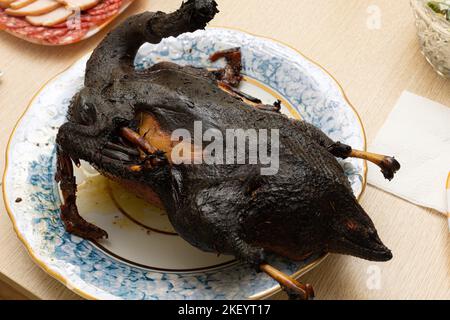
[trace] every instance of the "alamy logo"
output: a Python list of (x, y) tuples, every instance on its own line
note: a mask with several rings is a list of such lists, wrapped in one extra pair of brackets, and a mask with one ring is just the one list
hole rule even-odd
[(380, 266), (372, 265), (368, 267), (367, 272), (368, 277), (366, 283), (367, 288), (370, 290), (381, 290), (382, 286), (381, 280), (382, 276), (381, 270)]
[(66, 23), (67, 28), (70, 30), (81, 30), (82, 23), (81, 20), (81, 11), (79, 7), (74, 6), (70, 6), (67, 8), (73, 12), (73, 13), (71, 17), (69, 17)]
[[(217, 129), (209, 129), (203, 132), (202, 121), (194, 121), (194, 138), (188, 129), (178, 129), (173, 132), (171, 136), (171, 141), (180, 142), (173, 147), (171, 154), (171, 159), (174, 164), (201, 164), (218, 165), (229, 164), (227, 165), (240, 164), (261, 165), (261, 175), (274, 175), (278, 173), (279, 167), (279, 129), (245, 129), (229, 129), (225, 130), (225, 134)], [(204, 147), (204, 143), (209, 143)]]
[(376, 5), (370, 5), (367, 9), (368, 17), (366, 23), (368, 29), (371, 30), (380, 30), (382, 27), (382, 12), (380, 7)]

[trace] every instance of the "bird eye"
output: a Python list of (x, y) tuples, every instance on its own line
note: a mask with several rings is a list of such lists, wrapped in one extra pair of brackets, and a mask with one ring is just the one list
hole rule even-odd
[(346, 223), (347, 228), (350, 230), (352, 230), (352, 231), (357, 229), (357, 224), (356, 222), (352, 220), (348, 220)]
[(97, 116), (95, 108), (92, 104), (88, 103), (83, 103), (78, 110), (79, 118), (79, 122), (84, 125), (91, 125), (95, 123), (96, 122), (96, 118)]

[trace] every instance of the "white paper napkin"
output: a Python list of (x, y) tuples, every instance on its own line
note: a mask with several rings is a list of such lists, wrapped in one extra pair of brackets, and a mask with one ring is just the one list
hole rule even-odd
[(369, 164), (368, 183), (418, 205), (434, 209), (442, 213), (447, 214), (446, 180), (450, 171), (450, 108), (409, 92), (404, 92), (378, 134), (369, 151), (382, 154), (393, 155), (401, 164), (401, 169), (392, 181), (385, 180), (378, 167)]

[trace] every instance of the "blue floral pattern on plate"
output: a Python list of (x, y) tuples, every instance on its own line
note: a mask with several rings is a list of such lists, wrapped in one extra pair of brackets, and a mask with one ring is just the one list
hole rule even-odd
[[(214, 270), (198, 273), (161, 272), (133, 266), (113, 258), (89, 242), (66, 233), (59, 218), (59, 198), (57, 186), (54, 181), (55, 163), (55, 137), (59, 126), (63, 123), (71, 97), (82, 87), (85, 67), (88, 56), (84, 58), (50, 82), (36, 97), (19, 123), (11, 139), (7, 153), (8, 161), (3, 184), (6, 204), (17, 233), (39, 265), (74, 291), (87, 298), (106, 299), (223, 299), (262, 298), (276, 290), (276, 283), (264, 274), (258, 274), (248, 266), (238, 263)], [(365, 149), (364, 131), (357, 115), (345, 98), (339, 86), (325, 71), (290, 48), (267, 40), (236, 31), (220, 29), (209, 29), (166, 39), (158, 45), (144, 45), (136, 58), (136, 68), (141, 69), (163, 60), (203, 67), (216, 67), (221, 64), (211, 64), (208, 59), (209, 55), (218, 50), (240, 46), (243, 53), (243, 73), (278, 92), (297, 109), (303, 120), (310, 122), (320, 128), (334, 139), (342, 141), (360, 149)], [(342, 162), (356, 195), (361, 195), (365, 182), (365, 165), (363, 161), (352, 159)], [(323, 257), (316, 256), (301, 263), (295, 263), (281, 259), (272, 258), (270, 262), (287, 273), (299, 275), (317, 264)], [(19, 197), (23, 199), (20, 203), (11, 200)]]

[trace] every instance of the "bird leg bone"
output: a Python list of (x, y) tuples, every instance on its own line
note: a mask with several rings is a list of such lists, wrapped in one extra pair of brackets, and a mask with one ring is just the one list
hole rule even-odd
[(234, 97), (241, 100), (244, 99), (249, 102), (253, 104), (261, 104), (262, 102), (261, 100), (241, 91), (237, 88), (233, 87), (226, 82), (222, 81), (219, 81), (218, 84), (219, 88), (225, 91)]
[(74, 175), (72, 159), (66, 154), (62, 150), (58, 149), (57, 154), (57, 173), (55, 179), (60, 185), (63, 201), (60, 207), (61, 211), (61, 218), (67, 231), (84, 239), (97, 240), (109, 238), (108, 237), (107, 233), (103, 230), (88, 222), (82, 218), (79, 214), (76, 203), (76, 194), (77, 190), (76, 179)]
[(268, 264), (264, 263), (260, 265), (260, 270), (264, 272), (278, 282), (283, 289), (288, 295), (290, 300), (311, 300), (315, 297), (314, 291), (311, 285), (307, 284), (305, 285)]
[(231, 95), (238, 99), (244, 99), (252, 103), (257, 104), (262, 104), (261, 100), (245, 93), (236, 88), (239, 86), (239, 85), (243, 78), (241, 74), (242, 66), (241, 57), (242, 59), (240, 48), (234, 48), (226, 50), (219, 51), (211, 55), (209, 59), (213, 62), (223, 58), (226, 60), (226, 64), (224, 68), (217, 70), (211, 71), (212, 75), (217, 79), (219, 88), (227, 92)]
[(383, 174), (386, 179), (391, 180), (393, 179), (394, 175), (401, 167), (399, 162), (393, 157), (357, 150), (352, 149), (350, 146), (337, 142), (328, 147), (328, 150), (335, 156), (344, 159), (349, 158), (347, 157), (362, 159), (369, 161), (380, 167)]
[(217, 70), (212, 72), (216, 78), (216, 79), (225, 83), (234, 88), (238, 87), (243, 78), (241, 74), (242, 66), (242, 57), (241, 53), (240, 48), (234, 48), (226, 50), (219, 51), (210, 56), (210, 61), (214, 62), (222, 58), (226, 59), (226, 66), (222, 69)]
[(210, 61), (214, 62), (222, 58), (226, 58), (226, 66), (222, 69), (212, 71), (212, 73), (218, 81), (219, 88), (225, 91), (237, 99), (244, 100), (256, 108), (261, 110), (279, 113), (281, 109), (281, 101), (277, 100), (273, 105), (264, 105), (261, 100), (239, 90), (238, 87), (243, 78), (241, 74), (242, 68), (242, 55), (239, 47), (227, 50), (219, 51), (210, 56)]
[[(168, 160), (164, 152), (158, 150), (151, 145), (145, 138), (141, 136), (136, 132), (131, 129), (123, 126), (120, 130), (120, 134), (122, 138), (126, 140), (141, 150), (146, 156), (144, 160), (145, 164), (151, 167), (161, 166), (167, 164)], [(141, 171), (143, 166), (136, 165), (131, 167), (131, 171)]]
[(255, 109), (256, 108), (260, 110), (268, 111), (278, 113), (280, 113), (281, 109), (281, 102), (282, 101), (278, 100), (271, 105), (259, 104), (255, 105)]

